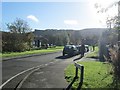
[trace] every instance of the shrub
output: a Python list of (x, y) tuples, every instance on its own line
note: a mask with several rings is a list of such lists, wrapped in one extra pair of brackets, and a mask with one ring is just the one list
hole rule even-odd
[(3, 32), (2, 35), (2, 52), (19, 52), (23, 51), (30, 50), (31, 46), (31, 42), (33, 38), (29, 33), (21, 34), (15, 33)]

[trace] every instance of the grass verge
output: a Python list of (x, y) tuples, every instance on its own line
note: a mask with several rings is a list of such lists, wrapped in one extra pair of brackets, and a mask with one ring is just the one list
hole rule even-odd
[(99, 54), (99, 49), (97, 45), (95, 48), (95, 51), (93, 51), (89, 53), (84, 57), (89, 58), (96, 58), (97, 59), (99, 57), (98, 52)]
[[(112, 85), (113, 80), (113, 78), (112, 80), (113, 76), (110, 72), (112, 67), (109, 63), (104, 63), (96, 61), (80, 61), (82, 62), (78, 62), (83, 65), (84, 65), (84, 78), (82, 88), (112, 88), (111, 83)], [(68, 83), (69, 82), (70, 84), (70, 81), (71, 83), (75, 75), (75, 66), (72, 64), (68, 66), (65, 70), (65, 77)], [(75, 88), (77, 88), (79, 81), (80, 77), (78, 80), (76, 80), (72, 87)], [(80, 71), (79, 74), (77, 75), (80, 75)]]
[(63, 46), (58, 46), (55, 48), (51, 48), (38, 50), (34, 50), (22, 52), (8, 52), (4, 53), (1, 55), (3, 58), (12, 57), (22, 56), (26, 55), (39, 54), (50, 53), (60, 51), (63, 49)]

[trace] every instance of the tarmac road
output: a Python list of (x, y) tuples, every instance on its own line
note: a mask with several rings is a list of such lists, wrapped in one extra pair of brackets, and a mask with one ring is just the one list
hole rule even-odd
[[(46, 65), (45, 67), (41, 68), (37, 71), (31, 75), (30, 76), (31, 79), (28, 78), (28, 79), (24, 85), (23, 84), (23, 88), (58, 88), (62, 87), (61, 88), (66, 86), (67, 84), (64, 78), (64, 70), (67, 66), (68, 64), (73, 63), (73, 59), (74, 59), (79, 56), (77, 56), (69, 58), (60, 56), (62, 55), (62, 52), (56, 52), (58, 53), (54, 53), (45, 55), (35, 56), (23, 58), (7, 60), (2, 62), (2, 78), (3, 83), (10, 78), (15, 75), (29, 68), (34, 67), (38, 65), (44, 65), (42, 64)], [(53, 62), (52, 64), (48, 65), (47, 64), (51, 62)], [(36, 80), (38, 80), (37, 82), (36, 84)], [(35, 78), (38, 77), (40, 78)]]
[(23, 84), (22, 88), (38, 88), (42, 90), (42, 89), (47, 88), (52, 88), (50, 89), (54, 88), (52, 89), (56, 88), (60, 88), (62, 89), (67, 87), (68, 85), (68, 84), (65, 79), (64, 76), (64, 70), (69, 64), (73, 63), (73, 59), (74, 59), (79, 56), (75, 56), (75, 57), (63, 59), (60, 57), (59, 56), (59, 61), (56, 62), (43, 68), (41, 68), (33, 73), (33, 74), (30, 75)]

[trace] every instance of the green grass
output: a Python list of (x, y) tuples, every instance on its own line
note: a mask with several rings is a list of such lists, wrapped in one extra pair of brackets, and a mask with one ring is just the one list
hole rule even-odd
[(1, 55), (0, 56), (4, 57), (2, 58), (10, 57), (14, 57), (27, 55), (36, 54), (41, 54), (53, 52), (61, 51), (63, 48), (63, 46), (58, 46), (55, 48), (51, 48), (38, 50), (34, 50), (22, 52), (8, 52), (4, 53)]
[[(83, 61), (78, 63), (80, 63), (80, 64), (84, 65), (84, 79), (83, 83), (82, 88), (110, 88), (112, 87), (111, 84), (113, 80), (112, 79), (113, 76), (110, 74), (111, 69), (111, 65), (107, 63), (104, 63), (96, 61)], [(65, 70), (65, 77), (66, 79), (69, 83), (72, 82), (73, 79), (75, 75), (75, 66), (72, 64), (68, 66)], [(79, 78), (73, 85), (73, 88), (77, 88), (79, 82)], [(80, 75), (79, 73), (78, 75)]]
[(89, 58), (98, 58), (99, 54), (98, 56), (99, 50), (98, 46), (96, 46), (95, 49), (95, 51), (89, 53), (84, 57)]

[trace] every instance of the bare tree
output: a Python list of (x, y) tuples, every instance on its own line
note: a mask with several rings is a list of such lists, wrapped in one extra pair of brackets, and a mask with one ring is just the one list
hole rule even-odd
[(31, 29), (26, 21), (23, 20), (19, 18), (17, 18), (14, 22), (6, 24), (8, 29), (11, 31), (9, 32), (16, 33), (24, 33), (32, 31), (31, 30)]

